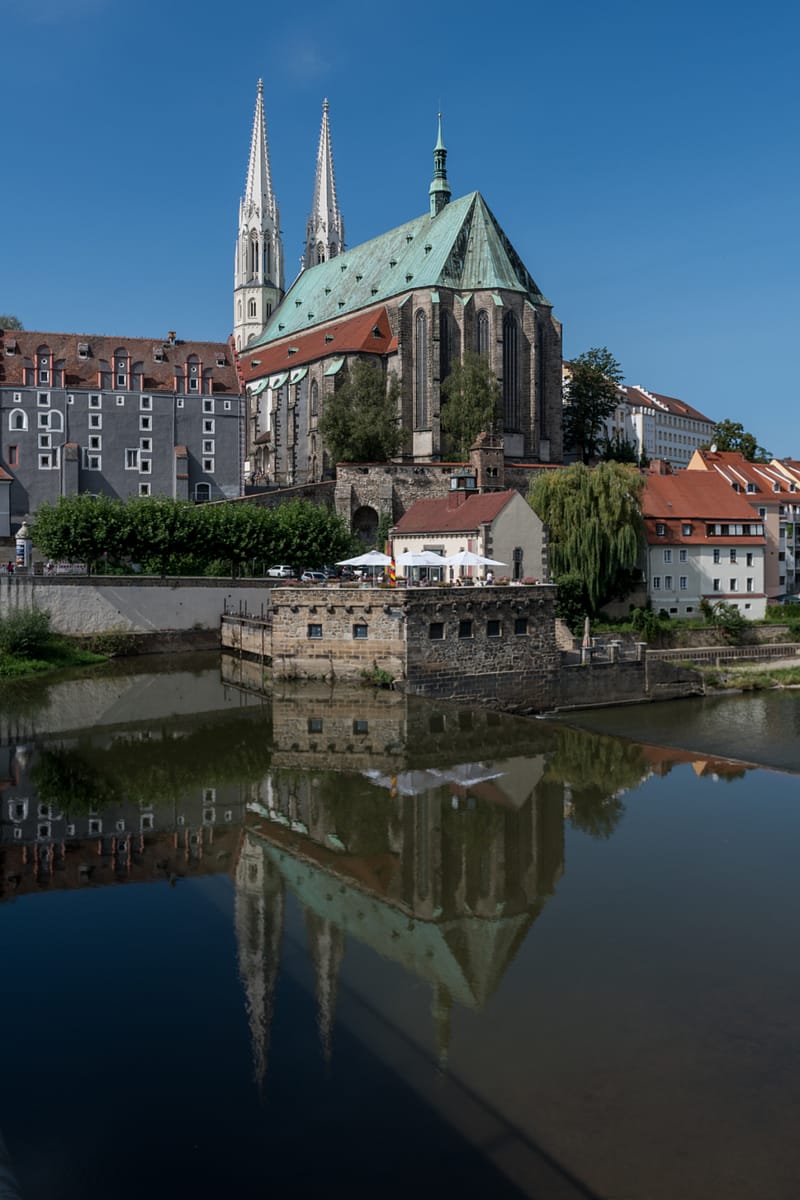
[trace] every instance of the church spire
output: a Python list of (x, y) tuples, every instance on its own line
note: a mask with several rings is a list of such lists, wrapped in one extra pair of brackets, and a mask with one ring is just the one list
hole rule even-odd
[(303, 258), (303, 269), (307, 268), (340, 254), (344, 248), (344, 225), (337, 201), (328, 110), (328, 100), (324, 99), (323, 114), (317, 158), (316, 175), (312, 208), (307, 224), (306, 246)]
[(263, 82), (259, 78), (245, 191), (240, 203), (239, 224), (235, 262), (234, 301), (234, 331), (237, 349), (241, 349), (254, 336), (260, 332), (282, 297), (284, 289), (284, 273), (279, 210), (273, 191), (263, 101)]
[(442, 130), (442, 114), (438, 113), (438, 136), (436, 145), (434, 149), (434, 176), (429, 188), (430, 206), (430, 216), (434, 217), (450, 202), (451, 190), (447, 178), (446, 167), (447, 151), (443, 143)]

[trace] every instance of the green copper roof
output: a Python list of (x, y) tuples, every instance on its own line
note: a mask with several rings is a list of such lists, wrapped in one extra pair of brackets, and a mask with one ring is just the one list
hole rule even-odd
[(497, 289), (520, 292), (534, 302), (548, 304), (479, 192), (473, 192), (446, 205), (436, 217), (426, 214), (301, 273), (262, 332), (247, 349), (312, 328), (320, 324), (384, 302), (413, 289), (444, 287), (464, 292)]

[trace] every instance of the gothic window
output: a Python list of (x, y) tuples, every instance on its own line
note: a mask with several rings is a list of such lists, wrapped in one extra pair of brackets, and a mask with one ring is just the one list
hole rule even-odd
[(427, 319), (425, 313), (420, 310), (416, 314), (415, 323), (415, 428), (425, 428), (429, 425), (427, 379), (427, 364), (428, 352)]
[(321, 263), (325, 261), (325, 249), (324, 244), (321, 242), (317, 244), (317, 264)]
[(310, 389), (310, 415), (312, 420), (317, 418), (318, 414), (318, 385), (317, 381), (312, 381)]
[(489, 318), (488, 314), (485, 310), (481, 310), (478, 314), (477, 323), (477, 349), (479, 354), (484, 355), (489, 355)]
[(440, 380), (445, 380), (450, 373), (451, 367), (452, 345), (450, 315), (445, 309), (440, 310)]
[(248, 305), (248, 316), (251, 318), (255, 318), (257, 314), (257, 306), (255, 298), (249, 300)]
[(272, 271), (271, 262), (271, 246), (268, 240), (265, 244), (264, 255), (264, 274), (266, 279), (270, 279)]
[(250, 247), (250, 274), (253, 278), (258, 275), (259, 265), (259, 247), (258, 238), (254, 236), (251, 240)]
[[(241, 298), (238, 302), (237, 310), (238, 316), (238, 320), (241, 321), (242, 317), (242, 303)], [(241, 347), (236, 347), (239, 348)]]
[(11, 412), (9, 419), (9, 430), (14, 432), (27, 430), (27, 414), (21, 410), (15, 410)]
[(509, 430), (518, 430), (520, 423), (519, 398), (518, 326), (515, 316), (511, 313), (507, 313), (503, 322), (503, 397), (504, 429)]

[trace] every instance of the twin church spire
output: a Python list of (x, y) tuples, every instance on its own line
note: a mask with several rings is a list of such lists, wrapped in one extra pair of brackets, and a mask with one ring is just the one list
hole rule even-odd
[[(234, 277), (234, 336), (237, 349), (241, 349), (263, 329), (285, 292), (284, 260), (279, 208), (273, 191), (263, 99), (263, 82), (259, 78), (245, 191), (240, 203), (239, 224)], [(344, 248), (344, 225), (336, 195), (328, 105), (327, 98), (324, 102), (312, 207), (307, 223), (305, 250), (301, 260), (301, 269), (338, 255)]]

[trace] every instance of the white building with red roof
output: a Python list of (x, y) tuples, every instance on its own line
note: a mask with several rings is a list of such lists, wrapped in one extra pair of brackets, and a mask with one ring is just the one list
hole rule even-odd
[[(467, 550), (505, 564), (494, 569), (495, 578), (516, 581), (533, 578), (541, 582), (548, 581), (547, 540), (542, 522), (522, 496), (514, 489), (480, 493), (459, 485), (467, 481), (454, 476), (450, 493), (445, 497), (421, 500), (411, 506), (390, 532), (394, 556), (411, 551), (432, 550), (446, 557)], [(463, 573), (468, 576), (483, 577), (483, 568), (466, 568)]]
[(757, 463), (749, 461), (739, 452), (708, 450), (697, 450), (688, 464), (688, 470), (712, 472), (721, 478), (732, 490), (745, 498), (764, 525), (766, 538), (765, 589), (768, 598), (774, 598), (798, 589), (798, 566), (800, 547), (798, 532), (800, 517), (800, 470), (794, 469), (790, 462)]
[(620, 388), (620, 404), (606, 425), (608, 438), (631, 442), (640, 460), (643, 454), (649, 459), (665, 459), (674, 469), (687, 467), (696, 447), (711, 441), (714, 424), (708, 417), (679, 399), (649, 391), (639, 385)]
[(765, 577), (766, 538), (764, 521), (745, 498), (715, 471), (690, 470), (674, 473), (662, 462), (656, 470), (647, 472), (642, 500), (646, 545), (646, 584), (648, 597), (655, 610), (665, 609), (672, 617), (697, 617), (701, 601), (715, 602), (723, 600), (734, 604), (747, 619), (763, 618), (766, 608)]

